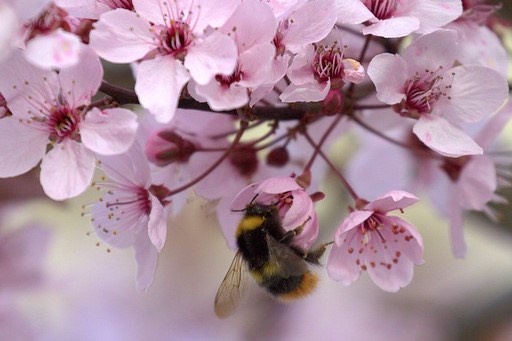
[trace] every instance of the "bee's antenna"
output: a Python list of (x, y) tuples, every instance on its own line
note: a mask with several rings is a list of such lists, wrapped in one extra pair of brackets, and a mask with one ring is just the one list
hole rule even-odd
[(256, 194), (252, 199), (249, 204), (250, 206), (254, 201), (259, 195), (259, 193), (256, 193)]
[(248, 205), (247, 203), (247, 206), (243, 209), (237, 210), (233, 210), (232, 208), (231, 212), (242, 212), (246, 211), (248, 206), (249, 206), (250, 204), (251, 206), (254, 201), (259, 195), (259, 193), (257, 193), (252, 199)]

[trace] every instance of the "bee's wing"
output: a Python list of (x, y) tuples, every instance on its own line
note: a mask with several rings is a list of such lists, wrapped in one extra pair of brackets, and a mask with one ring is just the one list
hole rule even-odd
[(240, 252), (237, 252), (217, 292), (214, 303), (214, 311), (218, 318), (225, 318), (231, 315), (238, 307), (244, 292), (246, 277), (247, 273), (246, 264)]
[(273, 266), (277, 266), (278, 270), (276, 273), (278, 273), (283, 277), (285, 277), (302, 275), (308, 271), (308, 266), (305, 260), (291, 249), (289, 246), (279, 242), (276, 239), (269, 235), (267, 235), (266, 238), (269, 251), (269, 261)]

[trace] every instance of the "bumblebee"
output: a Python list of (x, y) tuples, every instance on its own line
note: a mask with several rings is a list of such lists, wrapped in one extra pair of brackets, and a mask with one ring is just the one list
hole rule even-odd
[(310, 265), (320, 265), (319, 259), (323, 254), (327, 244), (322, 245), (317, 249), (307, 252), (293, 245), (293, 238), (300, 233), (307, 221), (300, 226), (290, 231), (284, 229), (278, 214), (278, 209), (275, 204), (267, 205), (259, 203), (251, 203), (246, 206), (244, 217), (239, 224), (235, 234), (238, 250), (227, 273), (222, 282), (215, 297), (214, 308), (216, 315), (221, 318), (229, 317), (238, 307), (244, 290), (244, 285), (247, 272), (251, 274), (255, 281), (275, 298), (282, 302), (291, 301), (309, 294), (315, 289), (318, 281), (318, 275), (310, 270)]

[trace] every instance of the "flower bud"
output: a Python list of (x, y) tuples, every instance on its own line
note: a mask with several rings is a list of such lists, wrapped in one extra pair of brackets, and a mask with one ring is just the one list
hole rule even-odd
[(288, 163), (289, 159), (289, 154), (286, 148), (287, 147), (279, 147), (272, 149), (268, 155), (267, 156), (266, 161), (268, 165), (278, 167), (282, 167), (286, 165)]
[(170, 164), (174, 162), (187, 162), (190, 157), (196, 150), (195, 144), (183, 138), (174, 131), (164, 130), (152, 134), (148, 139), (146, 146), (146, 153), (148, 160), (158, 166), (162, 167)]

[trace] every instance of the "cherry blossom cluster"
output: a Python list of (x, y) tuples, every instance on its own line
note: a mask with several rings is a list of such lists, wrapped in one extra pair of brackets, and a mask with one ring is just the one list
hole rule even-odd
[[(448, 219), (454, 256), (463, 258), (467, 250), (463, 230), (463, 212), (476, 209), (496, 220), (497, 216), (489, 204), (506, 202), (497, 191), (511, 184), (511, 154), (501, 151), (497, 137), (512, 115), (507, 80), (508, 56), (497, 30), (509, 24), (496, 18), (497, 7), (480, 0), (217, 0), (0, 0), (0, 178), (15, 177), (40, 165), (39, 180), (46, 196), (59, 201), (76, 197), (92, 187), (102, 196), (86, 210), (95, 233), (104, 243), (117, 248), (134, 248), (137, 267), (137, 287), (147, 291), (157, 270), (158, 255), (175, 227), (168, 220), (183, 210), (192, 192), (215, 205), (216, 217), (229, 247), (236, 250), (235, 231), (245, 206), (254, 201), (278, 206), (283, 229), (290, 231), (302, 227), (292, 243), (306, 252), (316, 243), (332, 244), (325, 263), (329, 277), (349, 286), (365, 271), (381, 289), (394, 292), (412, 282), (414, 265), (423, 263), (423, 242), (418, 228), (398, 215), (424, 195)], [(320, 200), (334, 200), (320, 190), (324, 177), (330, 171), (351, 199), (348, 209), (330, 201), (329, 206), (347, 214), (326, 241), (317, 240), (319, 235), (329, 235), (329, 226), (320, 226), (314, 204)], [(133, 91), (104, 81), (102, 61), (130, 65), (135, 82)], [(341, 166), (338, 140), (349, 135), (358, 141), (349, 160)]]

